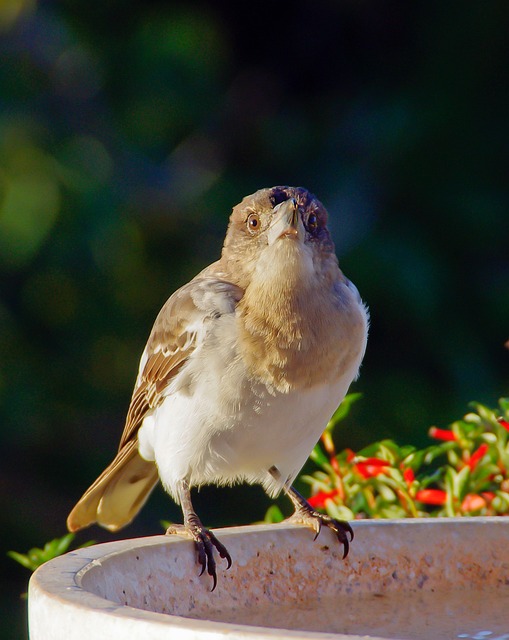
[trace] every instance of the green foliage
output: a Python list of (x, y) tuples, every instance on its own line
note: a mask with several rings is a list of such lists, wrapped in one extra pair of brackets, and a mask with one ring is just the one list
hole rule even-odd
[(282, 512), (277, 505), (271, 505), (267, 511), (264, 518), (263, 522), (266, 524), (270, 524), (282, 522), (284, 520), (284, 516)]
[[(71, 544), (75, 537), (71, 532), (62, 537), (54, 539), (46, 543), (43, 548), (32, 548), (25, 554), (14, 551), (7, 552), (8, 556), (30, 571), (35, 571), (38, 567), (46, 562), (67, 552)], [(94, 543), (92, 540), (80, 546), (83, 547), (88, 546)]]
[[(318, 468), (314, 473), (300, 478), (311, 487), (309, 502), (316, 508), (326, 511), (330, 516), (343, 519), (366, 518), (395, 518), (428, 516), (509, 515), (509, 399), (502, 398), (497, 409), (493, 410), (479, 403), (471, 403), (472, 411), (446, 429), (431, 427), (428, 434), (436, 442), (422, 450), (409, 445), (400, 446), (392, 440), (377, 441), (356, 453), (349, 449), (336, 453), (333, 437), (334, 430), (347, 415), (358, 395), (345, 398), (341, 411), (337, 410), (310, 456)], [(273, 521), (273, 512), (269, 510), (265, 521)]]

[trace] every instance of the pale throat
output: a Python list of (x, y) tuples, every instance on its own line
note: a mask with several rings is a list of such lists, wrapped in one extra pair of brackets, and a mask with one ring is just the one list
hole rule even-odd
[(335, 375), (340, 356), (337, 352), (338, 340), (342, 341), (344, 329), (340, 320), (338, 302), (333, 295), (333, 280), (342, 277), (334, 258), (316, 266), (311, 247), (289, 240), (268, 248), (258, 261), (250, 283), (238, 307), (240, 352), (250, 371), (269, 385), (282, 392), (287, 392), (294, 388), (307, 388), (328, 380)]

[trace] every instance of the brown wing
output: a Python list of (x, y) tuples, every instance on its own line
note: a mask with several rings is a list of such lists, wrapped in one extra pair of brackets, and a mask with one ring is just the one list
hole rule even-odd
[(243, 293), (240, 288), (218, 277), (217, 265), (212, 265), (189, 283), (174, 293), (162, 308), (155, 322), (140, 363), (140, 369), (128, 412), (117, 456), (81, 498), (69, 515), (67, 522), (69, 530), (76, 531), (96, 522), (111, 530), (117, 530), (129, 523), (135, 516), (148, 497), (158, 479), (157, 469), (154, 462), (144, 460), (138, 453), (137, 433), (145, 417), (164, 400), (163, 392), (193, 352), (199, 340), (204, 339), (208, 325), (224, 313), (232, 313)]

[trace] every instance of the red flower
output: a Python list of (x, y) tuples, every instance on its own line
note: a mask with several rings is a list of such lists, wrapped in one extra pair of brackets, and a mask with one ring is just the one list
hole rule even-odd
[(447, 500), (447, 494), (445, 491), (437, 489), (422, 489), (416, 493), (416, 500), (425, 504), (434, 505), (444, 505)]
[(410, 488), (412, 484), (415, 479), (415, 475), (413, 469), (411, 468), (406, 468), (403, 473), (403, 477), (406, 483), (408, 488)]
[(487, 506), (485, 498), (480, 495), (474, 494), (467, 494), (463, 500), (461, 507), (462, 512), (470, 512), (477, 511)]
[(385, 473), (385, 468), (390, 466), (390, 462), (376, 458), (367, 458), (367, 459), (360, 461), (355, 464), (355, 469), (362, 477), (366, 479), (377, 476), (381, 474)]
[(488, 450), (488, 446), (486, 443), (482, 443), (476, 451), (472, 453), (468, 462), (468, 465), (472, 471), (475, 469), (481, 459), (484, 457)]
[(325, 508), (325, 504), (327, 500), (332, 499), (339, 493), (338, 489), (334, 489), (328, 492), (320, 491), (316, 494), (308, 499), (308, 503), (314, 508)]
[(428, 432), (429, 436), (435, 439), (445, 441), (455, 441), (457, 438), (453, 431), (449, 430), (442, 429), (435, 427), (430, 427)]
[(347, 462), (350, 462), (354, 459), (356, 455), (354, 451), (348, 448), (344, 451), (346, 451), (347, 456), (346, 458)]
[(501, 418), (499, 418), (498, 421), (500, 425), (508, 431), (509, 431), (509, 422)]

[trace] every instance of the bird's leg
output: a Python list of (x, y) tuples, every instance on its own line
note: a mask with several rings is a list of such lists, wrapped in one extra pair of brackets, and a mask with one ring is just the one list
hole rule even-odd
[(205, 527), (201, 522), (194, 509), (192, 504), (190, 487), (186, 481), (182, 481), (179, 485), (178, 489), (181, 506), (183, 511), (184, 521), (183, 527), (173, 525), (168, 528), (166, 534), (174, 534), (185, 535), (189, 537), (194, 541), (197, 552), (198, 561), (201, 566), (200, 576), (206, 570), (213, 580), (212, 592), (217, 586), (216, 564), (213, 551), (215, 547), (221, 558), (226, 559), (228, 564), (227, 569), (231, 567), (232, 561), (230, 556), (223, 544), (219, 542), (212, 532)]
[[(344, 549), (343, 560), (348, 555), (350, 543), (353, 540), (354, 534), (349, 522), (335, 519), (326, 514), (323, 514), (315, 510), (296, 489), (291, 486), (284, 489), (286, 494), (292, 502), (295, 509), (294, 514), (286, 520), (292, 523), (303, 524), (312, 528), (316, 532), (315, 541), (324, 525), (333, 532)], [(268, 472), (276, 479), (280, 479), (280, 471), (275, 467), (271, 467)]]

